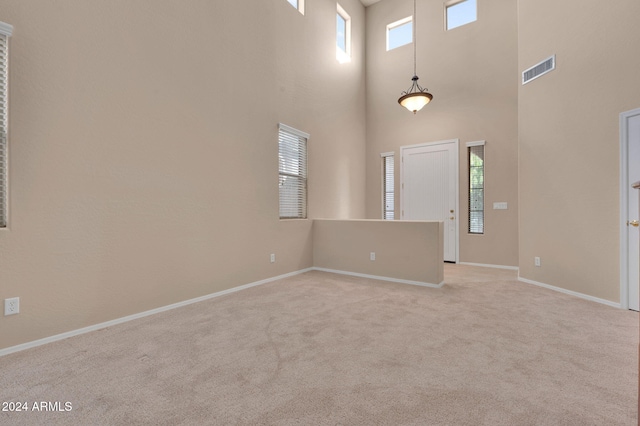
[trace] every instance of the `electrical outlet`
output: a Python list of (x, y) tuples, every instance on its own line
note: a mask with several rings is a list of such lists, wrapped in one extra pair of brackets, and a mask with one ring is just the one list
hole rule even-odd
[(536, 267), (540, 267), (541, 265), (541, 261), (540, 257), (534, 257), (534, 264)]
[(271, 254), (270, 257), (270, 261), (271, 263), (275, 263), (276, 261), (276, 259), (275, 254)]
[(376, 256), (375, 252), (371, 252), (370, 255), (370, 259), (371, 261), (375, 261), (376, 260)]
[(19, 297), (14, 297), (16, 298), (11, 298), (5, 299), (5, 305), (4, 314), (5, 316), (17, 314), (19, 313)]

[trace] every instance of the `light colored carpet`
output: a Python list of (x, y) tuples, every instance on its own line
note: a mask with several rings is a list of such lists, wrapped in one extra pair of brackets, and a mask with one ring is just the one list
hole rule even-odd
[(47, 401), (72, 402), (71, 412), (0, 412), (0, 424), (148, 425), (261, 425), (635, 425), (637, 421), (638, 315), (515, 281), (515, 272), (447, 264), (444, 288), (435, 289), (315, 272), (308, 273), (0, 358), (0, 401)]

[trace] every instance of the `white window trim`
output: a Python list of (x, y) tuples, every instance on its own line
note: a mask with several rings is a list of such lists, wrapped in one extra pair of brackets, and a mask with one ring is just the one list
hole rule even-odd
[(292, 4), (288, 1), (288, 2), (291, 6), (295, 8), (303, 15), (305, 14), (305, 0), (297, 0), (297, 4), (298, 4), (297, 8)]
[(461, 27), (459, 26), (464, 26), (473, 22), (476, 22), (478, 19), (478, 5), (477, 0), (476, 1), (476, 19), (465, 24), (449, 29), (448, 26), (448, 8), (467, 1), (468, 0), (449, 0), (444, 3), (444, 27), (445, 31), (449, 31)]
[[(337, 3), (337, 12), (345, 21), (345, 45), (346, 51), (344, 51), (336, 45), (336, 57), (339, 63), (346, 63), (351, 61), (351, 18), (347, 12)], [(337, 28), (336, 30), (336, 38), (337, 36)]]
[[(385, 198), (386, 189), (385, 182), (386, 184), (385, 175), (385, 169), (384, 162), (387, 157), (394, 157), (395, 162), (395, 152), (387, 152), (379, 154), (383, 160), (383, 164), (382, 182), (381, 181), (382, 187), (382, 220), (395, 220), (395, 204), (393, 211), (394, 215), (394, 219), (386, 219), (386, 212), (387, 212), (385, 203), (386, 199)], [(394, 200), (395, 198), (395, 186), (394, 188)], [(395, 173), (395, 163), (394, 165), (394, 175)], [(394, 181), (395, 183), (395, 176)]]
[(8, 229), (8, 215), (9, 217), (8, 206), (8, 142), (8, 41), (13, 32), (13, 26), (0, 21), (0, 36), (6, 39), (7, 68), (7, 75), (3, 74), (4, 86), (2, 91), (3, 95), (1, 106), (4, 108), (3, 121), (0, 125), (0, 142), (1, 156), (3, 163), (0, 168), (2, 175), (0, 178), (0, 197), (3, 197), (0, 204), (0, 229)]
[[(280, 220), (304, 220), (308, 219), (308, 177), (309, 173), (308, 160), (308, 143), (310, 139), (310, 135), (307, 133), (294, 128), (282, 123), (278, 123), (278, 132), (282, 131), (298, 137), (304, 138), (306, 140), (305, 149), (305, 154), (307, 158), (306, 165), (306, 172), (304, 177), (307, 182), (307, 194), (304, 201), (304, 210), (305, 212), (304, 217), (279, 217)], [(280, 197), (279, 202), (280, 204)]]
[(2, 22), (0, 22), (0, 34), (9, 37), (12, 35), (13, 31), (13, 26), (9, 24)]
[[(390, 51), (396, 48), (390, 49), (389, 46), (389, 34), (390, 30), (394, 29), (397, 27), (401, 26), (410, 22), (412, 22), (412, 26), (413, 24), (413, 16), (410, 16), (394, 22), (387, 25), (386, 28), (386, 51)], [(409, 44), (413, 43), (413, 36), (412, 34), (412, 39), (410, 43), (407, 43), (403, 45), (402, 46)], [(397, 47), (401, 47), (401, 46), (397, 46)]]
[[(473, 233), (469, 232), (469, 226), (467, 222), (467, 235), (476, 236), (485, 236), (486, 225), (485, 221), (486, 217), (486, 201), (483, 205), (483, 233)], [(486, 150), (484, 150), (483, 169), (483, 195), (486, 196), (486, 169), (485, 165), (486, 157)], [(476, 141), (468, 142), (466, 144), (467, 152), (469, 147), (480, 146), (484, 147), (486, 142), (484, 139), (480, 141)], [(469, 177), (467, 180), (467, 191), (470, 191), (469, 184)], [(467, 207), (467, 214), (470, 215), (470, 204)], [(467, 164), (467, 171), (469, 174), (469, 167)]]
[(294, 134), (297, 136), (302, 137), (307, 139), (307, 142), (311, 136), (307, 133), (306, 133), (294, 128), (282, 123), (278, 123), (278, 129)]

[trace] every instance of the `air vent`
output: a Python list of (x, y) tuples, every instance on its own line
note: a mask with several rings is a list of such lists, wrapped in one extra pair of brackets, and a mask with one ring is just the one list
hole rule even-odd
[(522, 75), (522, 83), (523, 85), (551, 71), (555, 69), (555, 54), (523, 72)]

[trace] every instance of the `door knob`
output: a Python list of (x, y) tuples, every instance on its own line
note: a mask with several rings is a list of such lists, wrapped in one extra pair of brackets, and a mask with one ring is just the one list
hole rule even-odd
[(637, 220), (633, 220), (628, 222), (627, 221), (627, 225), (630, 225), (635, 227), (639, 227), (640, 225), (639, 221)]
[[(450, 217), (450, 220), (454, 220), (454, 217)], [(634, 226), (639, 226), (637, 224)]]

